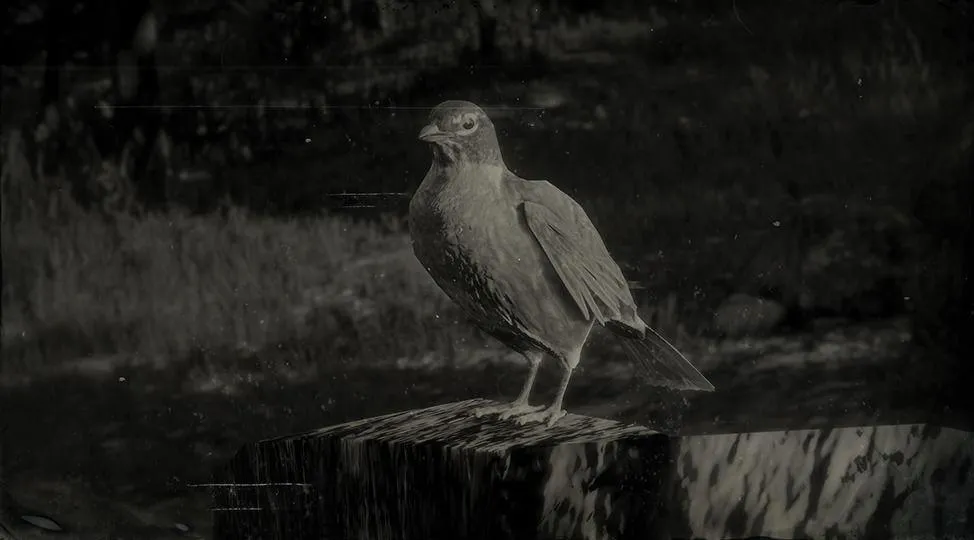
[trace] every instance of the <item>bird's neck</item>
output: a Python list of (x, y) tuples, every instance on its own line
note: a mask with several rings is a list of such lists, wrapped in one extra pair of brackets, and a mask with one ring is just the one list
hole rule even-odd
[(502, 163), (498, 164), (491, 164), (463, 161), (452, 162), (448, 164), (440, 164), (434, 160), (431, 169), (424, 182), (423, 189), (442, 197), (450, 198), (471, 196), (486, 197), (490, 196), (487, 201), (502, 190), (501, 185), (508, 168)]
[(455, 169), (481, 166), (488, 167), (496, 167), (507, 168), (499, 149), (494, 149), (479, 151), (474, 154), (461, 154), (453, 148), (439, 145), (433, 145), (433, 165), (446, 169)]

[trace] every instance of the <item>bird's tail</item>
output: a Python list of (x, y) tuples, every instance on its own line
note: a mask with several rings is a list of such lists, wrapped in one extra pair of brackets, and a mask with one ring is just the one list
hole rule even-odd
[(642, 379), (650, 385), (678, 390), (712, 391), (715, 389), (712, 383), (694, 367), (686, 357), (656, 331), (647, 326), (643, 337), (627, 337), (619, 336), (626, 351), (636, 364)]

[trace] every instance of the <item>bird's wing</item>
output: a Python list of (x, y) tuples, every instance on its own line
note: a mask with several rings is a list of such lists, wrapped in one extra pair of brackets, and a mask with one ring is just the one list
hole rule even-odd
[(521, 181), (517, 182), (522, 199), (521, 206), (528, 227), (541, 246), (564, 285), (586, 319), (593, 320), (601, 324), (614, 321), (624, 323), (636, 321), (636, 308), (628, 284), (619, 267), (609, 253), (600, 235), (582, 208), (572, 199), (547, 181)]
[(630, 356), (636, 361), (645, 380), (655, 385), (677, 389), (713, 391), (714, 387), (689, 361), (685, 356), (658, 333), (640, 321), (627, 281), (610, 255), (601, 237), (581, 207), (571, 198), (546, 181), (522, 181), (516, 182), (523, 198), (522, 206), (528, 227), (539, 243), (575, 302), (585, 317), (607, 325), (615, 332), (634, 339), (622, 340)]

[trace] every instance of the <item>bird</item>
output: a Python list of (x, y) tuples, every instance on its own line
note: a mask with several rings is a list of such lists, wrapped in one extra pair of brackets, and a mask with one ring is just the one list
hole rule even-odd
[[(434, 281), (476, 326), (528, 360), (529, 372), (518, 396), (511, 402), (480, 407), (472, 412), (478, 417), (496, 415), (503, 420), (513, 419), (518, 425), (541, 424), (551, 427), (566, 415), (564, 399), (572, 374), (581, 361), (582, 350), (595, 324), (603, 326), (620, 339), (627, 354), (635, 360), (644, 379), (653, 386), (682, 390), (713, 391), (715, 387), (668, 341), (639, 317), (629, 284), (586, 212), (575, 200), (547, 180), (525, 180), (509, 170), (502, 155), (495, 126), (482, 107), (468, 101), (446, 100), (432, 109), (417, 138), (432, 147), (431, 166), (409, 200), (408, 227), (413, 253)], [(540, 365), (546, 356), (554, 359), (562, 369), (557, 394), (548, 406), (531, 405), (529, 400)]]

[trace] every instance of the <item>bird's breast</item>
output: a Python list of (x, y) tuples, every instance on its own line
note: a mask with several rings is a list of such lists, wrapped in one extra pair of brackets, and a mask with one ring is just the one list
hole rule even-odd
[(490, 175), (486, 172), (455, 171), (451, 173), (437, 168), (432, 168), (410, 203), (410, 230), (415, 248), (423, 252), (420, 259), (434, 257), (440, 253), (457, 255), (464, 254), (475, 259), (477, 254), (493, 248), (493, 239), (509, 222), (517, 217), (516, 208), (489, 186)]
[(434, 193), (417, 192), (410, 206), (410, 229), (414, 250), (419, 259), (435, 277), (445, 273), (455, 278), (485, 266), (491, 255), (498, 248), (495, 244), (499, 232), (503, 227), (503, 221), (511, 218), (514, 214), (509, 209), (486, 197), (472, 197), (449, 189)]
[(541, 261), (538, 257), (540, 250), (521, 223), (517, 201), (509, 200), (498, 190), (491, 190), (484, 186), (463, 186), (461, 178), (450, 182), (440, 182), (428, 176), (410, 203), (410, 231), (415, 255), (441, 288), (475, 318), (509, 319), (512, 315), (509, 308), (516, 288), (529, 287), (532, 279), (525, 279), (524, 273), (539, 273)]

